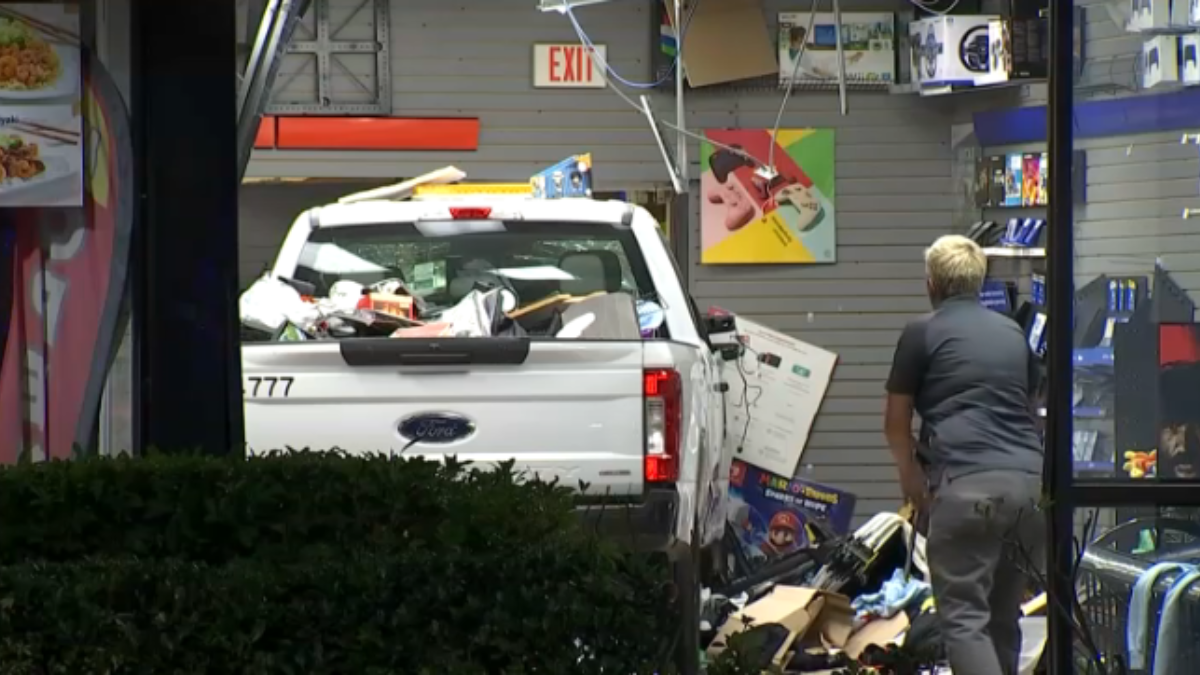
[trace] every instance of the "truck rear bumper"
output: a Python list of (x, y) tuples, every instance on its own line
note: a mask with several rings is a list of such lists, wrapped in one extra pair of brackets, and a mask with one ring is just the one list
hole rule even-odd
[(679, 506), (679, 494), (672, 488), (649, 489), (637, 502), (600, 504), (578, 507), (577, 510), (586, 527), (620, 543), (626, 543), (640, 551), (652, 551), (671, 552), (679, 542), (675, 531)]

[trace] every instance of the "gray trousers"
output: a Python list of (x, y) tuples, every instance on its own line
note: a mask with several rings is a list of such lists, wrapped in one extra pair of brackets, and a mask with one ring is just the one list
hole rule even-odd
[(951, 668), (956, 675), (1017, 675), (1021, 640), (1019, 625), (1020, 609), (1031, 566), (1044, 570), (1046, 520), (1038, 508), (1041, 491), (1041, 476), (1011, 471), (986, 471), (943, 480), (933, 493), (926, 552), (933, 592)]

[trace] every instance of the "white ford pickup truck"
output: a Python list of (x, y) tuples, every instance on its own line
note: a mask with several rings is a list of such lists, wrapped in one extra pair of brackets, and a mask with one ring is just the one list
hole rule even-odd
[[(339, 282), (348, 280), (366, 286), (388, 279), (401, 279), (425, 308), (452, 307), (479, 286), (480, 278), (499, 279), (510, 296), (504, 313), (521, 315), (515, 333), (500, 336), (370, 337), (248, 342), (242, 348), (247, 446), (252, 453), (290, 447), (460, 458), (480, 465), (514, 459), (518, 469), (574, 487), (582, 482), (608, 506), (588, 510), (602, 528), (630, 534), (645, 548), (670, 551), (687, 544), (711, 545), (722, 538), (731, 454), (724, 443), (724, 393), (720, 365), (655, 219), (645, 209), (620, 202), (517, 198), (486, 194), (427, 200), (367, 200), (312, 208), (295, 219), (268, 277), (297, 281), (322, 298)], [(513, 312), (549, 297), (583, 298), (625, 293), (653, 314), (630, 339), (596, 338), (566, 326), (546, 335), (545, 312)]]

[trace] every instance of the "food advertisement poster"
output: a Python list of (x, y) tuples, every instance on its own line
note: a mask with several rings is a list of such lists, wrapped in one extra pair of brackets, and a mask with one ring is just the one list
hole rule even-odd
[[(779, 51), (780, 81), (785, 84), (791, 81), (808, 84), (833, 82), (838, 79), (837, 24), (833, 13), (786, 12), (779, 14)], [(889, 84), (895, 81), (896, 62), (895, 15), (890, 13), (843, 12), (841, 16), (841, 32), (847, 82)]]
[(728, 518), (743, 547), (752, 557), (772, 559), (809, 546), (811, 542), (807, 525), (822, 520), (824, 527), (840, 535), (849, 533), (857, 499), (853, 494), (804, 479), (779, 476), (734, 459), (730, 473), (730, 499)]
[(83, 205), (82, 80), (79, 40), (80, 24), (79, 5), (4, 3), (0, 5), (0, 207), (78, 207)]
[[(835, 142), (833, 129), (783, 129), (773, 136), (770, 130), (709, 130), (704, 133), (708, 140), (701, 143), (701, 263), (708, 264), (836, 263), (835, 164)], [(774, 175), (769, 178), (760, 169), (774, 163)]]
[[(33, 460), (71, 458), (75, 447), (90, 448), (96, 438), (98, 413), (107, 378), (128, 318), (125, 308), (134, 217), (133, 145), (127, 109), (113, 81), (97, 59), (89, 67), (84, 109), (89, 150), (84, 208), (0, 209), (0, 336), (0, 463), (12, 463), (23, 453)], [(130, 428), (132, 420), (129, 406), (116, 405), (109, 418), (114, 427)]]
[(824, 399), (838, 359), (836, 354), (773, 330), (739, 316), (735, 318), (738, 339), (744, 349), (738, 358), (724, 363), (722, 377), (730, 385), (727, 433), (735, 445), (735, 458), (775, 474), (790, 476), (794, 474), (808, 441), (812, 427)]

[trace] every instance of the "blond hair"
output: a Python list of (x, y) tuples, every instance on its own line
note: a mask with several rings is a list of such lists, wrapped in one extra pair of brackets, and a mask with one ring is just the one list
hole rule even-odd
[(979, 293), (987, 272), (987, 258), (980, 246), (972, 240), (960, 235), (946, 235), (937, 239), (925, 252), (926, 273), (932, 287), (941, 297), (946, 298), (961, 295)]

